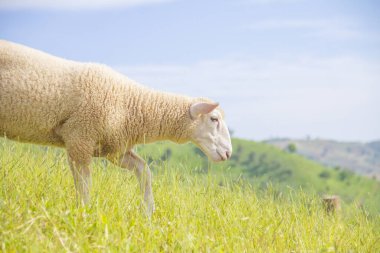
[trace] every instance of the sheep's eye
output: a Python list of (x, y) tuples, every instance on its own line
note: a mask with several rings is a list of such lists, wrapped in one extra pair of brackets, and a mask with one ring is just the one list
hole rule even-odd
[(218, 118), (217, 118), (212, 117), (210, 118), (212, 122), (218, 122)]

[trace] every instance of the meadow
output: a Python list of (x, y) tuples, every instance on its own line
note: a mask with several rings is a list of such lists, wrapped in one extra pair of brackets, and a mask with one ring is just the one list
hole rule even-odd
[[(191, 252), (380, 252), (380, 216), (377, 208), (378, 182), (349, 174), (342, 180), (341, 171), (329, 169), (301, 158), (269, 147), (234, 139), (237, 158), (223, 165), (211, 165), (190, 145), (180, 146), (167, 143), (151, 145), (138, 148), (153, 169), (154, 176), (153, 187), (157, 210), (150, 219), (145, 216), (137, 180), (132, 173), (126, 172), (101, 159), (93, 159), (93, 185), (91, 203), (83, 208), (77, 206), (72, 176), (63, 150), (0, 140), (0, 247), (3, 252)], [(343, 196), (343, 209), (334, 214), (326, 214), (320, 200), (320, 193), (339, 192), (347, 192), (347, 198)], [(302, 187), (295, 187), (299, 177), (306, 181)], [(328, 182), (313, 191), (319, 181)], [(303, 167), (308, 176), (296, 171)], [(365, 197), (368, 201), (364, 204), (357, 200)], [(327, 170), (330, 177), (323, 176), (319, 175)], [(249, 150), (248, 146), (253, 147), (254, 151)], [(284, 174), (283, 170), (291, 171)]]

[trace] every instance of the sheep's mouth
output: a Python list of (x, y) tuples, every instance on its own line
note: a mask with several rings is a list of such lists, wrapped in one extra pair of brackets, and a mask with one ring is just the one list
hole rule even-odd
[(227, 158), (222, 155), (217, 149), (216, 152), (220, 157), (222, 161), (225, 161)]
[[(196, 144), (201, 151), (210, 159), (214, 162), (218, 162), (227, 160), (227, 158), (222, 155), (217, 149), (213, 149), (215, 150), (211, 152), (207, 152), (205, 148), (201, 145), (198, 143), (196, 143)], [(217, 156), (214, 155), (216, 154)]]

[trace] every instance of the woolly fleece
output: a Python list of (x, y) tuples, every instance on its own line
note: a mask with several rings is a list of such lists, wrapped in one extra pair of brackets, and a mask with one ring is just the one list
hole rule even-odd
[(59, 58), (28, 47), (5, 41), (0, 41), (0, 135), (4, 134), (8, 138), (20, 141), (64, 147), (73, 141), (86, 140), (80, 145), (84, 150), (79, 151), (91, 152), (95, 156), (105, 156), (118, 152), (128, 150), (136, 144), (168, 139), (180, 143), (191, 140), (191, 133), (196, 123), (189, 117), (189, 107), (196, 101), (210, 101), (206, 99), (198, 99), (156, 91), (140, 85), (124, 76), (103, 65), (80, 63)]

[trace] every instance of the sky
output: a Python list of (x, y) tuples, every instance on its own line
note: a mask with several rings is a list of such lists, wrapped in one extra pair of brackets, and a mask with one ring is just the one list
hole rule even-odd
[(0, 38), (23, 44), (68, 59), (86, 62), (98, 62), (110, 66), (144, 85), (160, 90), (200, 97), (208, 97), (220, 103), (226, 114), (226, 121), (236, 137), (258, 140), (273, 138), (320, 138), (344, 141), (368, 141), (380, 139), (380, 1), (328, 0), (238, 0), (234, 1), (134, 0), (0, 0)]

